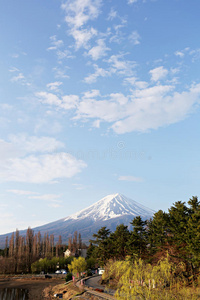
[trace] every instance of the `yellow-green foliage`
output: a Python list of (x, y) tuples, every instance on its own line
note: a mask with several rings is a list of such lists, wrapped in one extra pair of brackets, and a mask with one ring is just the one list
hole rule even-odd
[(124, 261), (117, 261), (109, 260), (106, 265), (105, 267), (105, 271), (102, 275), (102, 279), (106, 281), (106, 280), (111, 279), (115, 279), (118, 283), (121, 277), (132, 265), (131, 260), (130, 262), (129, 258), (125, 258), (127, 259)]
[(115, 295), (116, 299), (121, 300), (121, 299), (125, 300), (140, 299), (155, 300), (159, 299), (160, 300), (164, 299), (169, 300), (178, 299), (182, 300), (183, 299), (199, 299), (199, 295), (197, 292), (197, 290), (192, 292), (191, 288), (187, 289), (183, 276), (181, 276), (185, 270), (184, 264), (180, 264), (176, 265), (170, 262), (168, 257), (161, 259), (155, 267), (149, 264), (145, 264), (141, 259), (133, 262), (128, 258), (124, 261), (109, 261), (106, 266), (104, 274), (102, 275), (102, 279), (106, 280), (109, 279), (114, 279), (118, 282), (117, 286), (117, 290)]
[(72, 262), (68, 266), (69, 271), (73, 273), (75, 276), (78, 273), (79, 274), (84, 271), (86, 270), (87, 264), (85, 258), (81, 257), (77, 257), (79, 258), (74, 258)]

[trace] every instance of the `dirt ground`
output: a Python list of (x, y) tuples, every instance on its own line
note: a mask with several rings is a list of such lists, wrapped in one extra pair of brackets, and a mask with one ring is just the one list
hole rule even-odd
[(52, 290), (55, 286), (60, 284), (64, 285), (65, 280), (55, 279), (36, 279), (38, 280), (32, 279), (15, 279), (9, 278), (11, 279), (0, 279), (0, 288), (20, 288), (29, 290), (29, 300), (35, 300), (54, 299), (49, 295), (53, 293), (53, 290)]

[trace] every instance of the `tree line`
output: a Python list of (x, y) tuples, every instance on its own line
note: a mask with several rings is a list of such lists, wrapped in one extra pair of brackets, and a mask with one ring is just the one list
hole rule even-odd
[[(111, 259), (118, 260), (123, 260), (128, 256), (133, 260), (141, 259), (145, 262), (155, 264), (168, 253), (170, 260), (176, 263), (183, 262), (186, 266), (186, 274), (193, 276), (200, 265), (200, 203), (197, 197), (192, 197), (187, 203), (179, 201), (174, 203), (169, 209), (167, 213), (160, 210), (149, 220), (144, 220), (139, 216), (135, 217), (131, 222), (132, 228), (130, 231), (127, 226), (123, 224), (118, 225), (115, 231), (111, 232), (107, 227), (100, 228), (98, 232), (94, 234), (87, 251), (87, 262), (90, 267), (105, 265), (107, 261)], [(24, 273), (31, 272), (31, 265), (41, 259), (47, 258), (46, 262), (49, 268), (54, 265), (57, 260), (52, 260), (53, 257), (63, 257), (63, 253), (67, 248), (71, 251), (72, 255), (78, 257), (80, 249), (84, 247), (81, 239), (81, 235), (75, 231), (73, 236), (69, 238), (68, 245), (64, 245), (60, 235), (57, 243), (54, 242), (54, 235), (45, 234), (42, 237), (39, 231), (36, 235), (31, 228), (28, 228), (25, 237), (20, 235), (18, 229), (12, 235), (9, 241), (7, 237), (5, 249), (1, 251), (0, 264), (0, 269), (1, 273)]]
[[(63, 257), (63, 253), (67, 248), (77, 256), (79, 249), (85, 245), (82, 245), (81, 234), (78, 235), (77, 231), (75, 231), (73, 236), (69, 238), (68, 245), (62, 243), (62, 238), (60, 234), (57, 243), (55, 243), (54, 235), (46, 233), (42, 236), (40, 232), (34, 235), (34, 231), (30, 228), (28, 228), (25, 236), (21, 236), (17, 228), (15, 234), (13, 231), (11, 238), (6, 237), (5, 245), (5, 249), (1, 250), (0, 263), (0, 272), (4, 274), (16, 273), (30, 273), (34, 268), (31, 269), (31, 265), (37, 261), (41, 259), (45, 259), (44, 262), (53, 260), (52, 266), (60, 260), (58, 259)], [(51, 260), (54, 258), (58, 258), (57, 259)], [(62, 260), (62, 266), (64, 263)]]
[(94, 233), (88, 249), (88, 257), (93, 258), (97, 261), (99, 265), (105, 265), (109, 259), (124, 260), (127, 256), (131, 257), (133, 261), (137, 259), (141, 259), (146, 262), (153, 264), (155, 264), (168, 253), (170, 260), (176, 263), (184, 262), (186, 266), (186, 272), (188, 276), (195, 273), (195, 271), (200, 265), (200, 203), (197, 197), (192, 197), (187, 203), (179, 201), (174, 203), (168, 211), (168, 213), (158, 210), (150, 220), (144, 220), (139, 216), (135, 217), (131, 223), (133, 229), (129, 230), (127, 226), (121, 224), (117, 226), (115, 231), (111, 232), (107, 227), (102, 227), (95, 235)]

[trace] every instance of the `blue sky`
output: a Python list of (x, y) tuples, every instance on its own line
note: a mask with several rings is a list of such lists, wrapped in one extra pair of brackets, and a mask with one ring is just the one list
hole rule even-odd
[(41, 225), (67, 216), (94, 203), (106, 195), (119, 192), (146, 206), (155, 210), (162, 209), (166, 211), (176, 201), (187, 201), (194, 195), (199, 195), (200, 139), (199, 140), (200, 64), (199, 16), (200, 4), (198, 0), (145, 0), (74, 0), (66, 1), (54, 0), (38, 1), (7, 0), (1, 4), (0, 17), (0, 193), (0, 233)]

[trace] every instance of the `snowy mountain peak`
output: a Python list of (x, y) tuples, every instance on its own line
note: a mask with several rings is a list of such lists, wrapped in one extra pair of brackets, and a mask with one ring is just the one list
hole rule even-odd
[(94, 221), (105, 221), (111, 219), (128, 215), (132, 215), (134, 219), (134, 217), (139, 215), (144, 218), (148, 218), (154, 214), (154, 211), (128, 198), (121, 194), (117, 193), (116, 194), (112, 194), (105, 197), (100, 200), (94, 204), (85, 209), (82, 210), (66, 218), (64, 221), (71, 220), (79, 220), (87, 218), (91, 219)]
[[(81, 235), (84, 242), (88, 243), (93, 234), (99, 230), (103, 226), (108, 227), (111, 231), (115, 230), (117, 225), (122, 224), (129, 226), (131, 222), (135, 216), (141, 216), (144, 220), (152, 217), (155, 212), (150, 209), (145, 207), (137, 202), (130, 199), (119, 193), (115, 193), (107, 196), (85, 209), (82, 210), (68, 217), (34, 228), (33, 228), (35, 233), (39, 232), (44, 236), (48, 231), (49, 235), (54, 234), (55, 238), (55, 241), (58, 241), (60, 234), (63, 238), (64, 243), (68, 243), (67, 239), (73, 235), (75, 231), (78, 231)], [(12, 233), (0, 236), (0, 246), (3, 247), (5, 246), (5, 242), (6, 236), (11, 237)], [(24, 237), (26, 234), (26, 230), (20, 232)]]

